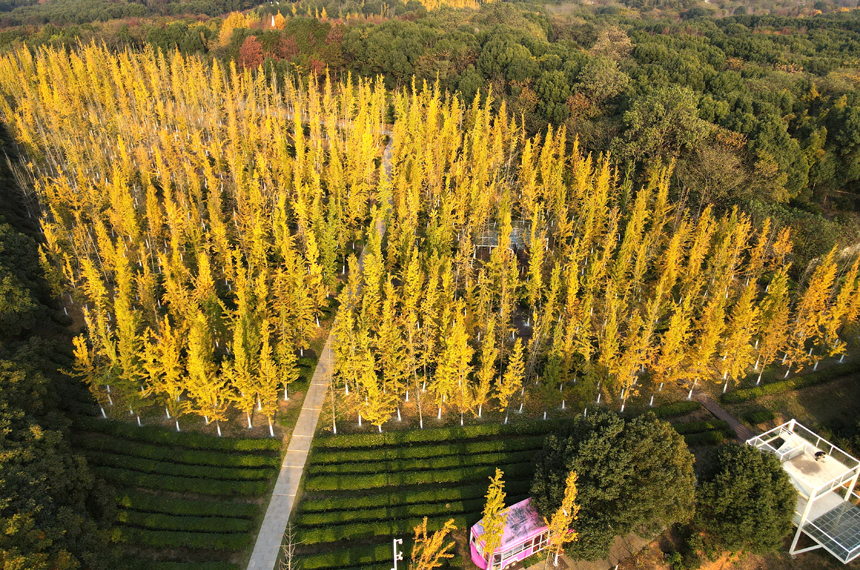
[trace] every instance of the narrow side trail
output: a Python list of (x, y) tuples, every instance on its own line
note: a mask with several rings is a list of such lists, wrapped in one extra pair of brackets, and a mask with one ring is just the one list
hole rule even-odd
[[(330, 333), (322, 351), (289, 443), (275, 486), (248, 565), (248, 570), (274, 570), (278, 558), (283, 536), (289, 520), (316, 428), (332, 375), (334, 363), (332, 355), (333, 333)], [(389, 141), (383, 153), (384, 176), (391, 180), (391, 133), (383, 130), (382, 134), (389, 136)], [(387, 230), (381, 216), (377, 223), (376, 229), (381, 238)], [(359, 259), (359, 267), (363, 267), (364, 250)]]
[(753, 438), (755, 434), (721, 406), (706, 393), (700, 391), (693, 393), (692, 398), (697, 401), (714, 416), (721, 420), (726, 421), (736, 434), (738, 441), (745, 443), (748, 439)]

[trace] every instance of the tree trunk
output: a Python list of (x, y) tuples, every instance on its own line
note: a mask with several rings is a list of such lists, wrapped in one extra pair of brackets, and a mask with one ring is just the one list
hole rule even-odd
[(253, 426), (252, 425), (250, 412), (246, 412), (247, 421), (248, 425), (248, 429), (252, 429)]
[(271, 417), (268, 417), (268, 424), (270, 433), (270, 437), (275, 437), (273, 430), (272, 420)]

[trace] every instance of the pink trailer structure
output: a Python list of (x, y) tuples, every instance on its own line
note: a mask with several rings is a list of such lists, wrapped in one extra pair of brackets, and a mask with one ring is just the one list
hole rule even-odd
[(482, 538), (484, 531), (481, 520), (475, 524), (470, 530), (470, 548), (472, 561), (481, 569), (492, 570), (500, 570), (511, 564), (522, 560), (546, 548), (549, 532), (543, 520), (532, 506), (528, 498), (505, 509), (507, 517), (501, 544), (494, 553), (485, 553), (484, 548), (484, 542)]

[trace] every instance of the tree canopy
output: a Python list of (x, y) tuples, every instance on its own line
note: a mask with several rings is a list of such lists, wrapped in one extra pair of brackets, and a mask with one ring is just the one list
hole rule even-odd
[(763, 553), (780, 549), (785, 539), (791, 532), (797, 492), (779, 461), (774, 455), (764, 453), (751, 446), (732, 443), (724, 446), (718, 451), (714, 464), (700, 474), (696, 495), (697, 499), (696, 519), (712, 540), (722, 548), (733, 551), (743, 550), (756, 553)]
[(593, 560), (605, 557), (614, 537), (653, 524), (670, 524), (691, 519), (694, 508), (694, 487), (693, 458), (680, 435), (667, 423), (647, 414), (628, 420), (612, 412), (599, 411), (586, 417), (578, 417), (562, 430), (547, 437), (543, 449), (535, 459), (536, 469), (531, 491), (533, 503), (540, 514), (548, 518), (562, 503), (570, 471), (577, 472), (577, 501), (581, 506), (575, 528), (580, 538), (566, 549), (575, 558)]

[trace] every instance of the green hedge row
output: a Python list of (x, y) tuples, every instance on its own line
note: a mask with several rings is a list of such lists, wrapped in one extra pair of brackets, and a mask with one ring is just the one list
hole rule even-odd
[(252, 519), (260, 509), (257, 505), (250, 503), (240, 503), (224, 501), (212, 501), (183, 499), (166, 497), (129, 490), (124, 490), (117, 493), (117, 502), (120, 507), (140, 511), (185, 516), (209, 516)]
[[(386, 493), (367, 494), (345, 498), (339, 497), (329, 497), (317, 499), (304, 499), (300, 504), (300, 512), (305, 513), (351, 510), (360, 509), (370, 509), (424, 503), (458, 501), (481, 498), (487, 493), (488, 483), (477, 484), (454, 487), (441, 487), (412, 492), (399, 491)], [(509, 478), (507, 470), (505, 476), (506, 481), (505, 490), (508, 495), (524, 495), (528, 493), (531, 485), (530, 473), (525, 479), (517, 480)]]
[[(313, 528), (300, 528), (296, 535), (297, 540), (306, 545), (382, 536), (406, 536), (414, 534), (414, 526), (421, 525), (424, 517), (360, 523)], [(456, 526), (461, 529), (467, 528), (481, 518), (479, 514), (474, 516), (459, 515), (453, 516), (431, 517), (427, 519), (427, 531), (435, 531), (442, 527), (446, 521), (453, 518)]]
[(750, 413), (745, 416), (745, 419), (750, 423), (754, 425), (760, 424), (775, 419), (775, 414), (769, 410), (761, 410), (759, 411)]
[[(307, 554), (298, 558), (301, 570), (391, 570), (391, 544), (381, 544), (377, 546), (352, 548), (327, 552), (319, 554)], [(463, 568), (463, 559), (459, 554), (455, 554), (453, 558), (448, 558), (441, 560), (440, 570), (445, 570), (449, 568)], [(403, 556), (408, 560), (412, 550), (412, 543), (404, 539), (402, 548)], [(350, 560), (355, 560), (359, 563), (354, 565)]]
[(788, 379), (749, 388), (741, 389), (722, 394), (720, 399), (724, 403), (738, 403), (769, 395), (785, 392), (831, 381), (846, 375), (860, 371), (860, 360), (840, 365), (835, 365), (827, 369)]
[(215, 451), (187, 450), (177, 450), (158, 445), (153, 445), (114, 438), (109, 436), (99, 437), (75, 435), (72, 439), (72, 444), (76, 447), (89, 450), (107, 452), (130, 456), (194, 465), (206, 465), (222, 467), (250, 468), (265, 467), (279, 468), (281, 462), (279, 457), (274, 455), (259, 455), (242, 453), (238, 454)]
[(247, 532), (251, 530), (251, 521), (247, 519), (219, 517), (203, 517), (179, 516), (155, 513), (150, 513), (120, 509), (117, 514), (117, 521), (130, 526), (146, 528), (157, 530), (164, 530), (194, 532), (221, 532), (228, 533)]
[(707, 421), (700, 421), (675, 424), (672, 426), (679, 434), (684, 435), (698, 433), (715, 430), (725, 430), (730, 428), (728, 422), (721, 420), (709, 420)]
[[(390, 543), (371, 546), (366, 546), (335, 550), (322, 553), (304, 555), (300, 557), (300, 567), (304, 570), (391, 570), (392, 547)], [(452, 558), (445, 560), (440, 568), (463, 568), (463, 560), (458, 554)], [(404, 558), (408, 559), (412, 549), (412, 541), (408, 538), (404, 538), (403, 544), (400, 548), (404, 554)]]
[(78, 430), (107, 434), (135, 441), (197, 449), (238, 452), (251, 452), (255, 453), (266, 452), (272, 453), (280, 451), (281, 441), (273, 438), (259, 439), (246, 439), (222, 438), (190, 432), (181, 432), (171, 431), (155, 426), (148, 426), (140, 427), (122, 422), (79, 416), (74, 416), (73, 423)]
[(94, 470), (98, 475), (107, 480), (128, 487), (138, 487), (148, 489), (183, 493), (188, 492), (207, 495), (236, 496), (252, 496), (261, 495), (267, 492), (269, 485), (269, 481), (223, 481), (148, 474), (117, 468), (95, 466)]
[(452, 455), (429, 459), (414, 459), (357, 463), (313, 465), (308, 468), (309, 475), (387, 473), (407, 471), (437, 470), (458, 467), (469, 467), (489, 465), (511, 464), (532, 461), (537, 450), (530, 451), (491, 453), (468, 455)]
[(259, 469), (249, 469), (178, 464), (135, 457), (92, 451), (88, 451), (85, 455), (92, 464), (102, 466), (119, 468), (153, 474), (205, 479), (227, 480), (231, 481), (242, 480), (268, 480), (277, 472), (272, 468)]
[[(709, 431), (699, 433), (690, 434), (684, 436), (685, 441), (688, 446), (707, 445), (717, 445), (722, 443), (726, 438), (726, 432), (719, 430)], [(731, 437), (735, 437), (733, 432)]]
[[(392, 557), (392, 544), (380, 544), (378, 545), (337, 550), (321, 553), (305, 555), (301, 557), (301, 566), (303, 570), (318, 570), (339, 569), (358, 565), (369, 568), (374, 563), (384, 561)], [(402, 547), (406, 559), (411, 549), (411, 542), (404, 540)]]
[(387, 519), (392, 519), (449, 514), (453, 515), (471, 512), (480, 512), (486, 502), (483, 498), (460, 501), (424, 503), (394, 507), (315, 513), (299, 514), (295, 521), (298, 526), (303, 528)]
[(237, 534), (185, 532), (150, 530), (124, 526), (114, 527), (113, 534), (115, 542), (123, 542), (138, 546), (154, 548), (188, 548), (212, 550), (239, 551), (243, 550), (251, 544), (250, 534), (245, 533)]
[(647, 409), (659, 418), (665, 418), (682, 415), (695, 411), (701, 408), (701, 404), (699, 402), (690, 400), (685, 400)]
[(417, 430), (399, 431), (395, 432), (340, 435), (314, 438), (315, 447), (322, 449), (342, 449), (396, 446), (412, 443), (445, 442), (452, 440), (462, 440), (505, 435), (545, 435), (557, 430), (567, 420), (537, 420), (504, 425), (493, 423), (464, 426), (456, 426)]
[(138, 559), (130, 562), (128, 570), (239, 570), (239, 565), (226, 562), (182, 562), (154, 561)]
[[(493, 475), (495, 471), (495, 466), (482, 466), (480, 467), (466, 467), (429, 471), (414, 471), (391, 473), (356, 475), (324, 475), (307, 478), (305, 485), (305, 491), (355, 491), (385, 487), (430, 484), (462, 482), (479, 480)], [(508, 477), (515, 478), (533, 473), (534, 466), (531, 462), (511, 465), (503, 469)]]
[(472, 455), (481, 453), (502, 452), (510, 452), (530, 450), (537, 450), (542, 448), (545, 436), (534, 436), (521, 438), (465, 442), (458, 441), (437, 445), (427, 445), (334, 451), (314, 449), (309, 459), (311, 465), (380, 461), (388, 461), (412, 459), (431, 458), (456, 455)]

